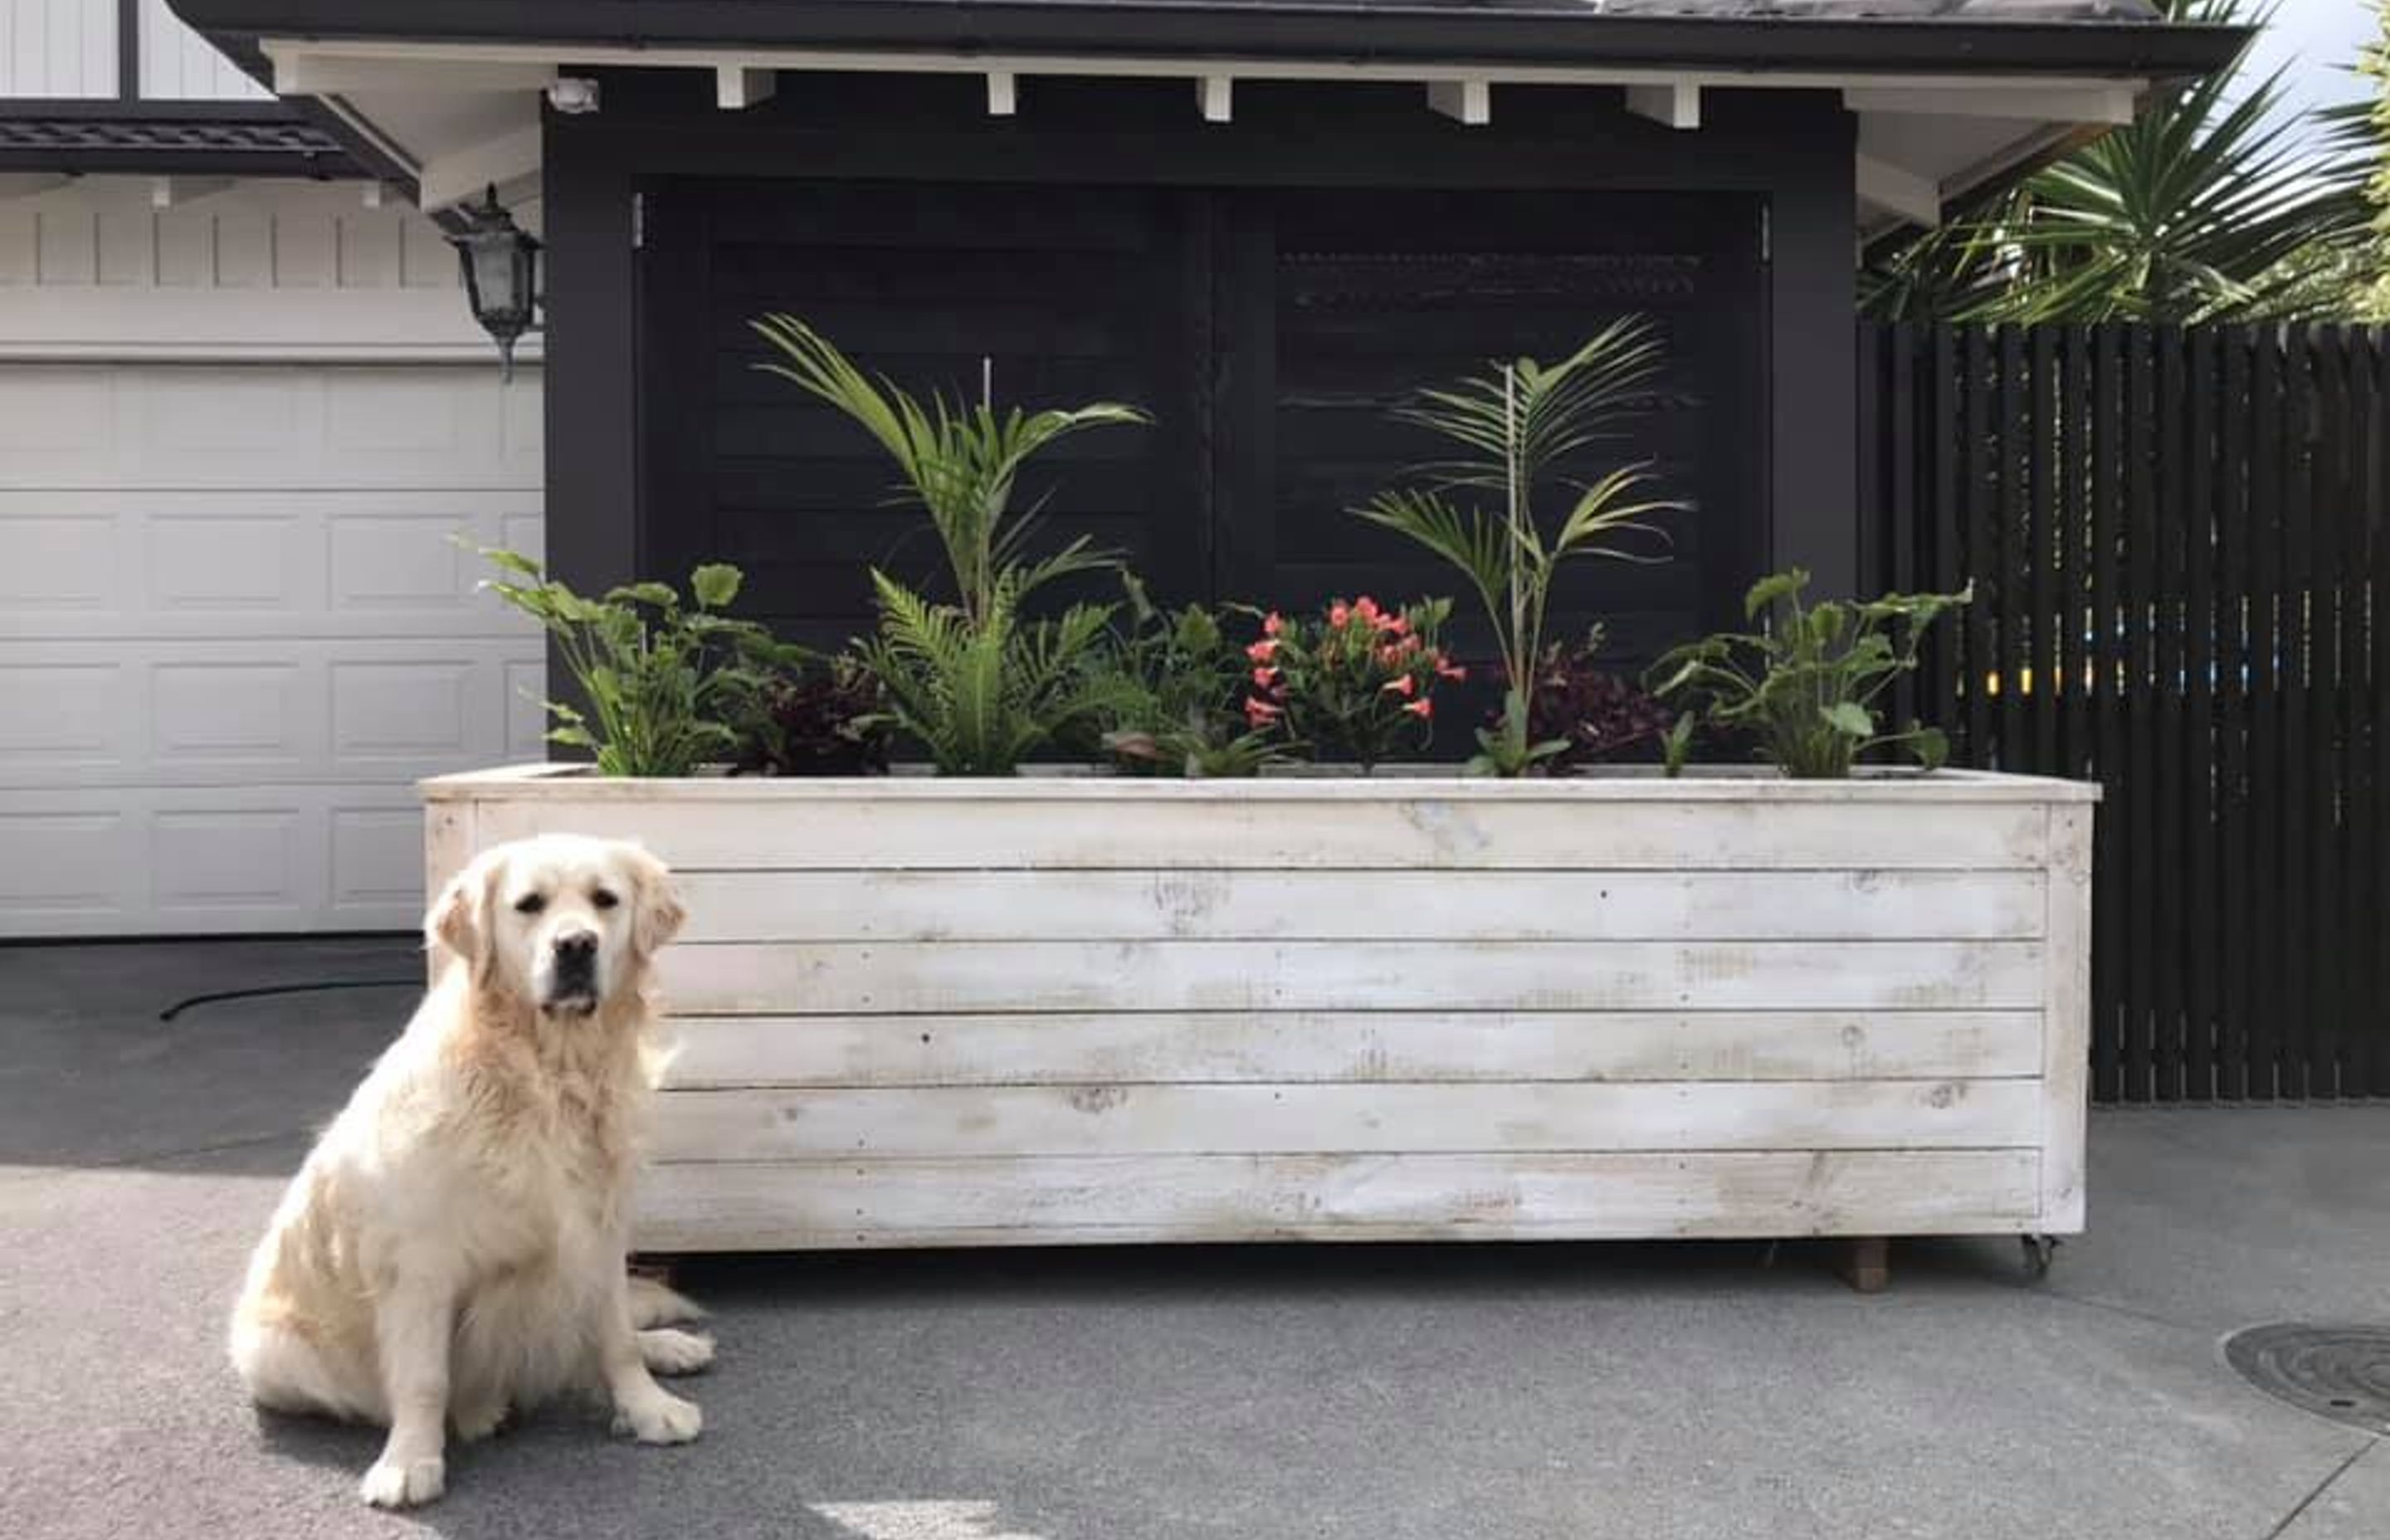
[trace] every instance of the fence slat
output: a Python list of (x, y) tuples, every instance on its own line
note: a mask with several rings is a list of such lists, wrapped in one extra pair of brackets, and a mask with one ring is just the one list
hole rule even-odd
[(2250, 535), (2253, 554), (2250, 615), (2253, 709), (2249, 735), (2252, 883), (2263, 898), (2249, 934), (2253, 963), (2248, 1097), (2269, 1102), (2280, 1094), (2280, 1047), (2286, 1001), (2275, 925), (2282, 874), (2279, 825), (2281, 665), (2279, 606), (2281, 563), (2281, 533), (2282, 353), (2277, 334), (2260, 332), (2256, 339), (2252, 406), (2254, 443), (2251, 468)]
[(2338, 1097), (2343, 979), (2340, 885), (2344, 828), (2341, 794), (2344, 702), (2340, 633), (2341, 533), (2345, 502), (2339, 427), (2345, 410), (2345, 378), (2341, 328), (2328, 325), (2314, 331), (2310, 344), (2316, 380), (2309, 429), (2311, 556), (2306, 596), (2310, 720), (2306, 803), (2312, 837), (2303, 847), (2309, 860), (2309, 925), (2304, 939), (2311, 992), (2310, 1051), (2306, 1057), (2306, 1096), (2314, 1099)]
[(2155, 656), (2150, 619), (2155, 600), (2156, 528), (2152, 438), (2156, 393), (2154, 337), (2144, 327), (2127, 333), (2127, 597), (2125, 622), (2127, 676), (2123, 699), (2129, 741), (2125, 803), (2118, 811), (2128, 818), (2129, 887), (2137, 901), (2128, 905), (2125, 1101), (2148, 1101), (2154, 1092), (2153, 1008), (2160, 961), (2155, 850), (2159, 827), (2153, 784), (2157, 764), (2154, 700)]
[(1966, 330), (1961, 394), (1966, 417), (1962, 441), (1963, 489), (1966, 523), (1963, 546), (1970, 571), (1979, 580), (1978, 600), (1964, 610), (1964, 645), (1961, 661), (1965, 714), (1963, 763), (1981, 768), (1991, 764), (1990, 675), (1998, 665), (1991, 649), (1992, 613), (1998, 598), (1998, 578), (1992, 544), (1989, 477), (1991, 349), (1986, 330), (1972, 327)]
[(2315, 994), (2307, 956), (2311, 813), (2307, 768), (2312, 753), (2309, 635), (2313, 566), (2312, 481), (2308, 432), (2314, 392), (2311, 335), (2305, 326), (2288, 327), (2283, 366), (2284, 395), (2280, 494), (2284, 530), (2284, 560), (2278, 609), (2278, 642), (2283, 700), (2282, 734), (2278, 746), (2281, 770), (2281, 882), (2276, 914), (2283, 974), (2281, 1007), (2285, 1016), (2279, 1095), (2288, 1100), (2307, 1096), (2308, 1059), (2314, 1042)]
[(2154, 566), (2147, 597), (2152, 674), (2144, 697), (2155, 700), (2151, 771), (2144, 794), (2152, 802), (2152, 862), (2167, 869), (2144, 893), (2153, 901), (2151, 1013), (2152, 1099), (2181, 1100), (2186, 1078), (2185, 973), (2189, 967), (2186, 869), (2189, 861), (2183, 700), (2187, 686), (2182, 610), (2187, 536), (2184, 335), (2180, 327), (2165, 327), (2154, 332), (2155, 392), (2152, 400), (2155, 496), (2151, 541)]
[(2249, 1079), (2249, 956), (2258, 911), (2251, 876), (2248, 735), (2251, 677), (2249, 558), (2251, 523), (2248, 459), (2251, 426), (2250, 366), (2252, 340), (2245, 327), (2223, 331), (2224, 374), (2217, 514), (2219, 656), (2225, 670), (2219, 789), (2222, 924), (2229, 943), (2219, 952), (2226, 1022), (2220, 1054), (2218, 1095), (2232, 1101), (2247, 1097)]
[(2062, 691), (2062, 652), (2055, 644), (2061, 622), (2055, 597), (2062, 559), (2056, 490), (2058, 475), (2056, 446), (2057, 333), (2050, 327), (2031, 328), (2031, 458), (2024, 469), (2030, 505), (2030, 535), (2025, 547), (2030, 577), (2027, 635), (2032, 649), (2028, 668), (2032, 682), (2032, 744), (2029, 756), (2018, 764), (2039, 773), (2056, 773), (2062, 769), (2057, 733), (2058, 703)]
[[(2094, 703), (2100, 741), (2095, 769), (2101, 781), (2116, 789), (2125, 771), (2123, 684), (2126, 674), (2121, 630), (2118, 477), (2125, 451), (2122, 330), (2104, 324), (2096, 329), (2093, 458), (2093, 540), (2096, 606), (2092, 619), (2093, 646), (2098, 661)], [(2101, 1100), (2120, 1100), (2124, 1084), (2123, 995), (2128, 938), (2126, 927), (2127, 806), (2118, 798), (2095, 818), (2095, 1079)]]
[(2213, 596), (2215, 559), (2215, 441), (2220, 380), (2216, 371), (2215, 330), (2202, 327), (2189, 336), (2187, 377), (2189, 439), (2185, 468), (2183, 650), (2190, 718), (2178, 780), (2184, 786), (2188, 872), (2184, 1099), (2204, 1102), (2216, 1097), (2217, 1027), (2220, 1020), (2218, 956), (2225, 939), (2217, 922), (2218, 867), (2214, 697), (2216, 686), (2217, 625)]

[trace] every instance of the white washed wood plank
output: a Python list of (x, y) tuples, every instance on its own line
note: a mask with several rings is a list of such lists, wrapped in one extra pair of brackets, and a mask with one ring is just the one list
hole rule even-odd
[(685, 1015), (988, 1011), (1444, 1009), (1518, 1010), (1808, 1008), (2011, 1008), (2038, 1006), (2044, 995), (2037, 942), (1664, 943), (1077, 942), (1045, 943), (731, 943), (675, 947), (661, 966), (662, 983), (672, 1008)]
[(1878, 1080), (2034, 1076), (2042, 1071), (2042, 1015), (2039, 1010), (1873, 1012), (1201, 1012), (689, 1018), (666, 1024), (676, 1047), (665, 1083), (674, 1087), (1056, 1084), (1247, 1082)]
[(490, 842), (552, 830), (637, 839), (675, 866), (687, 869), (1269, 868), (1363, 870), (1387, 868), (1714, 869), (2023, 868), (2039, 865), (2046, 815), (2036, 804), (1954, 804), (1908, 810), (1841, 803), (1661, 802), (1622, 810), (1476, 800), (1458, 794), (1447, 798), (1310, 802), (1096, 800), (992, 803), (855, 798), (765, 802), (534, 796), (489, 800), (481, 823)]
[(2042, 1083), (2044, 1104), (2039, 1229), (2046, 1234), (2078, 1233), (2084, 1228), (2090, 1005), (2092, 809), (2083, 805), (2049, 809), (2049, 850)]
[(688, 942), (1242, 939), (1591, 940), (1596, 939), (2029, 939), (2040, 934), (2046, 905), (2042, 874), (2028, 871), (1574, 872), (1394, 871), (1368, 874), (1164, 870), (1071, 872), (684, 871), (679, 879), (691, 918)]
[(660, 1167), (644, 1175), (636, 1244), (654, 1251), (1270, 1239), (1484, 1239), (1982, 1233), (2022, 1230), (2034, 1216), (2038, 1160), (2031, 1150), (1654, 1155), (1221, 1157), (688, 1165)]
[(657, 1161), (817, 1160), (841, 1154), (919, 1158), (1196, 1154), (2012, 1148), (2035, 1146), (2042, 1130), (2040, 1087), (2033, 1081), (1915, 1082), (1189, 1084), (683, 1091), (655, 1098), (652, 1153)]

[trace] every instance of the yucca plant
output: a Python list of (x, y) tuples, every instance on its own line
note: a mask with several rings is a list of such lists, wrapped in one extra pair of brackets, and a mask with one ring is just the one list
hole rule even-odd
[[(2350, 293), (2314, 281), (2362, 250), (2368, 212), (2362, 186), (2370, 146), (2343, 135), (2328, 140), (2319, 154), (2300, 136), (2301, 116), (2288, 100), (2281, 71), (2250, 81), (2236, 66), (2151, 100), (2137, 118), (2048, 166), (1966, 217), (1897, 249), (1862, 282), (1862, 305), (1879, 318), (1986, 322), (2253, 321), (2332, 318), (2348, 314)], [(2246, 0), (2165, 0), (2167, 19), (2186, 24), (2263, 24), (2274, 7)]]
[(1563, 563), (1579, 557), (1647, 561), (1665, 558), (1651, 548), (1665, 542), (1649, 518), (1680, 506), (1647, 494), (1653, 481), (1650, 462), (1625, 464), (1584, 481), (1569, 473), (1569, 462), (1613, 435), (1631, 401), (1658, 377), (1664, 352), (1655, 327), (1641, 317), (1625, 317), (1604, 327), (1570, 355), (1548, 365), (1530, 358), (1495, 362), (1484, 373), (1420, 392), (1395, 415), (1455, 443), (1456, 457), (1419, 468), (1421, 485), (1381, 493), (1356, 514), (1418, 542), (1459, 571), (1476, 593), (1495, 631), (1505, 683), (1504, 705), (1495, 728), (1480, 730), (1471, 771), (1518, 776), (1565, 748), (1561, 740), (1536, 741), (1529, 735), (1528, 685), (1544, 649), (1546, 615), (1553, 581)]
[(1056, 620), (1025, 615), (1029, 597), (1055, 579), (1117, 564), (1083, 537), (1043, 558), (1028, 554), (1034, 520), (1016, 516), (1011, 505), (1020, 473), (1034, 455), (1064, 437), (1091, 428), (1144, 423), (1146, 415), (1132, 406), (1108, 403), (1031, 413), (954, 404), (934, 393), (926, 404), (886, 379), (869, 378), (828, 340), (793, 316), (773, 314), (752, 323), (783, 361), (758, 365), (843, 413), (870, 433), (897, 465), (906, 496), (928, 513), (944, 549), (957, 596), (952, 605), (933, 601), (875, 568), (870, 574), (880, 614), (880, 635), (857, 649), (889, 691), (892, 713), (947, 775), (1009, 775), (1034, 751), (1093, 725), (1118, 688), (1118, 674), (1100, 666), (1111, 607), (1076, 604)]

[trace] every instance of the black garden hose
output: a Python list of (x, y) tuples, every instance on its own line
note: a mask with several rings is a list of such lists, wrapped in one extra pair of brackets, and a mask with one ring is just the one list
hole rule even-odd
[(424, 981), (418, 979), (320, 982), (256, 987), (196, 995), (178, 1001), (160, 1012), (159, 1020), (171, 1022), (186, 1010), (198, 1006), (235, 1000), (288, 995), (357, 989), (398, 988), (421, 989)]

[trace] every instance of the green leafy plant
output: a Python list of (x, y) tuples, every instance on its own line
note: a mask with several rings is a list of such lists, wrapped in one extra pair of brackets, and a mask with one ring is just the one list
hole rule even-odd
[(1563, 741), (1532, 737), (1527, 695), (1534, 666), (1543, 656), (1546, 614), (1555, 576), (1564, 562), (1579, 557), (1643, 561), (1665, 559), (1625, 544), (1629, 539), (1664, 540), (1649, 518), (1679, 506), (1645, 494), (1652, 481), (1649, 462), (1616, 467), (1587, 481), (1569, 473), (1574, 459), (1613, 434), (1632, 399), (1656, 379), (1664, 353), (1655, 329), (1642, 317), (1625, 317), (1604, 327), (1573, 353), (1548, 366), (1529, 358), (1496, 363), (1484, 374), (1422, 391), (1396, 415), (1457, 444), (1455, 459), (1419, 468), (1423, 485), (1383, 492), (1355, 513), (1421, 545), (1461, 571), (1478, 597), (1497, 636), (1506, 692), (1497, 725), (1481, 731), (1473, 772), (1521, 776), (1564, 749)]
[(598, 773), (613, 777), (684, 776), (735, 748), (739, 737), (727, 723), (747, 713), (771, 669), (798, 656), (759, 625), (726, 615), (742, 584), (738, 568), (718, 564), (700, 566), (691, 573), (688, 602), (668, 584), (648, 582), (615, 587), (598, 598), (583, 596), (550, 577), (530, 558), (504, 549), (483, 549), (480, 553), (511, 577), (487, 580), (482, 586), (546, 628), (586, 706), (548, 699), (549, 741), (591, 751)]
[(742, 724), (732, 767), (737, 774), (775, 776), (882, 775), (888, 770), (895, 725), (884, 684), (858, 656), (841, 654), (780, 670), (763, 679), (753, 693), (752, 709)]
[(975, 620), (958, 606), (932, 603), (875, 570), (872, 575), (882, 616), (880, 633), (858, 648), (866, 665), (885, 684), (893, 718), (924, 746), (940, 773), (959, 776), (1009, 776), (1034, 751), (1114, 708), (1122, 694), (1117, 674), (1099, 663), (1111, 612), (1109, 606), (1073, 605), (1056, 621), (1025, 621), (1021, 613), (1022, 572), (1009, 568), (997, 576), (983, 614)]
[(1111, 660), (1120, 680), (1120, 695), (1101, 740), (1103, 749), (1125, 771), (1201, 778), (1253, 776), (1296, 746), (1282, 742), (1278, 733), (1250, 725), (1240, 707), (1255, 649), (1238, 647), (1211, 610), (1197, 604), (1166, 612), (1154, 605), (1141, 582), (1124, 571), (1131, 623)]
[(1251, 726), (1312, 744), (1322, 756), (1348, 755), (1368, 773), (1407, 743), (1424, 749), (1433, 737), (1433, 692), (1440, 683), (1466, 676), (1441, 648), (1437, 637), (1451, 608), (1449, 600), (1429, 600), (1388, 610), (1366, 596), (1349, 603), (1335, 599), (1319, 619), (1288, 618), (1274, 612), (1263, 618), (1261, 637), (1249, 648), (1251, 691), (1244, 708)]
[(904, 494), (926, 510), (944, 548), (961, 610), (975, 623), (988, 616), (1009, 572), (1015, 600), (1061, 575), (1113, 565), (1113, 558), (1083, 537), (1034, 561), (1027, 554), (1034, 518), (1015, 517), (1010, 506), (1020, 474), (1032, 456), (1065, 437), (1096, 427), (1144, 424), (1150, 419), (1135, 406), (1102, 402), (1073, 409), (997, 411), (989, 402), (970, 408), (934, 393), (925, 404), (882, 376), (876, 382), (816, 330), (793, 317), (772, 314), (752, 324), (785, 360), (756, 367), (790, 381), (862, 426), (893, 458), (905, 482)]
[(1797, 568), (1763, 578), (1745, 596), (1745, 621), (1765, 623), (1758, 633), (1719, 633), (1674, 648), (1654, 664), (1650, 676), (1655, 695), (1686, 698), (1692, 705), (1668, 735), (1666, 759), (1672, 775), (1681, 769), (1697, 725), (1754, 732), (1762, 756), (1795, 778), (1846, 778), (1858, 754), (1878, 747), (1903, 746), (1929, 771), (1947, 759), (1947, 742), (1939, 729), (1912, 723), (1903, 730), (1884, 732), (1874, 701), (1902, 675), (1916, 670), (1921, 634), (1938, 616), (1972, 601), (1972, 593), (1892, 595), (1863, 602), (1801, 602), (1810, 574)]
[(880, 615), (879, 635), (857, 648), (866, 663), (886, 685), (894, 719), (926, 747), (942, 773), (970, 775), (1010, 775), (1028, 754), (1086, 728), (1120, 693), (1117, 674), (1101, 666), (1111, 609), (1077, 604), (1054, 619), (1026, 613), (1031, 595), (1056, 579), (1116, 564), (1082, 537), (1042, 558), (1029, 555), (1033, 519), (1015, 516), (1011, 505), (1019, 477), (1031, 456), (1066, 436), (1096, 427), (1143, 423), (1144, 413), (1114, 403), (1031, 413), (952, 404), (939, 394), (923, 403), (884, 378), (875, 381), (802, 320), (775, 314), (752, 324), (782, 360), (759, 366), (843, 413), (871, 434), (897, 465), (907, 497), (927, 512), (944, 549), (957, 599), (935, 602), (875, 568), (870, 575)]

